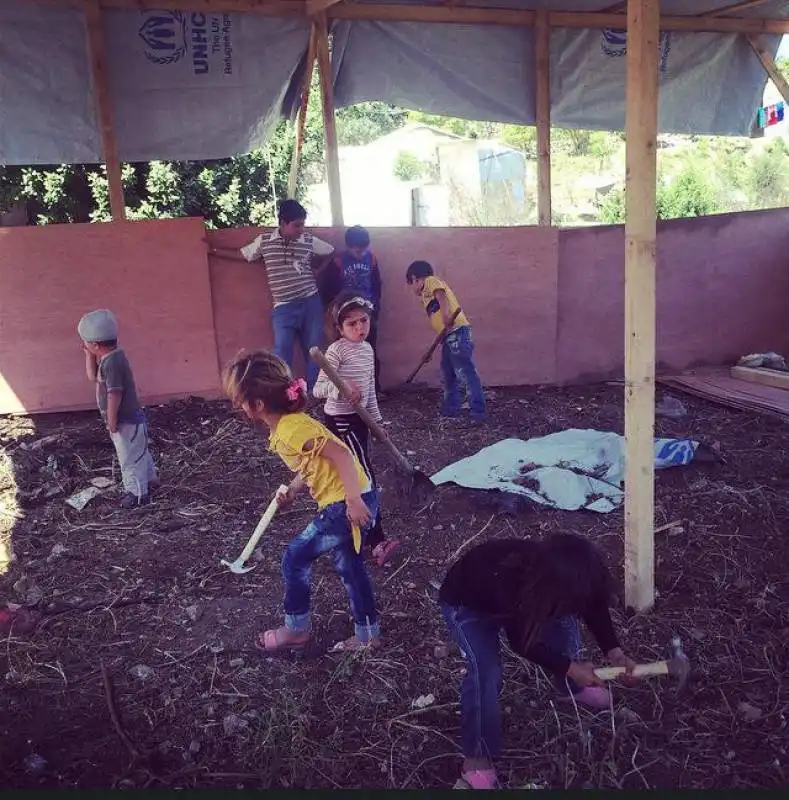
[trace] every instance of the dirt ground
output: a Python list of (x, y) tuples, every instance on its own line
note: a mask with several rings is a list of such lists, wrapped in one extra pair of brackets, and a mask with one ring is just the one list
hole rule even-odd
[[(435, 585), (460, 547), (472, 537), (537, 536), (560, 530), (585, 534), (605, 548), (618, 583), (622, 580), (622, 513), (556, 512), (531, 505), (505, 507), (490, 496), (443, 488), (428, 507), (408, 510), (393, 504), (391, 467), (382, 451), (375, 456), (384, 490), (385, 528), (404, 543), (398, 557), (384, 569), (371, 566), (382, 612), (386, 646), (371, 655), (328, 655), (328, 647), (351, 631), (345, 598), (328, 560), (314, 569), (314, 639), (305, 654), (265, 658), (252, 647), (253, 634), (281, 620), (279, 564), (284, 544), (311, 516), (307, 498), (277, 518), (260, 545), (256, 570), (245, 576), (234, 576), (218, 562), (239, 554), (285, 471), (266, 448), (265, 436), (231, 413), (227, 404), (192, 400), (149, 409), (152, 445), (164, 482), (154, 504), (131, 512), (116, 511), (117, 496), (109, 492), (77, 513), (64, 498), (98, 476), (113, 477), (111, 445), (95, 413), (0, 419), (0, 521), (17, 557), (0, 579), (0, 601), (33, 605), (43, 616), (32, 632), (17, 626), (0, 634), (0, 784), (6, 787), (322, 787), (413, 788), (451, 786), (458, 774), (458, 693), (463, 665), (437, 610)], [(789, 426), (767, 417), (735, 412), (682, 396), (688, 415), (680, 420), (658, 418), (659, 434), (697, 438), (718, 449), (724, 461), (657, 473), (657, 606), (649, 616), (628, 617), (620, 606), (613, 611), (626, 649), (639, 661), (660, 659), (673, 634), (681, 635), (695, 672), (689, 696), (677, 697), (666, 679), (614, 690), (614, 711), (594, 714), (555, 703), (546, 676), (508, 652), (505, 657), (505, 753), (499, 771), (509, 787), (785, 787), (789, 621), (786, 571)], [(622, 387), (602, 385), (577, 389), (534, 388), (493, 392), (489, 426), (436, 420), (436, 394), (392, 397), (382, 406), (394, 438), (428, 473), (507, 436), (530, 438), (573, 426), (622, 431)], [(416, 698), (431, 694), (432, 706), (413, 708)]]

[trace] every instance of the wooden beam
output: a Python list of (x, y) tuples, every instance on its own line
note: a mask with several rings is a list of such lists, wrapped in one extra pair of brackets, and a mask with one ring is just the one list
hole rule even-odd
[(301, 153), (303, 145), (305, 125), (315, 63), (316, 51), (316, 34), (314, 23), (311, 27), (306, 57), (305, 68), (300, 95), (300, 104), (297, 115), (296, 124), (296, 135), (292, 157), (288, 185), (288, 197), (295, 198)]
[(121, 166), (118, 156), (109, 85), (107, 56), (101, 9), (98, 0), (87, 0), (83, 5), (93, 94), (99, 128), (102, 156), (105, 163), (108, 182), (110, 207), (113, 221), (118, 222), (125, 220), (125, 205)]
[(538, 183), (538, 225), (543, 226), (551, 226), (552, 220), (551, 174), (550, 94), (550, 42), (551, 30), (549, 25), (547, 12), (538, 10), (535, 35), (536, 71), (535, 100), (535, 109), (538, 161), (537, 165)]
[(306, 12), (309, 17), (325, 11), (344, 0), (306, 0)]
[(758, 384), (786, 390), (789, 390), (789, 372), (760, 368), (756, 368), (740, 366), (735, 366), (730, 368), (730, 374), (732, 378)]
[(316, 36), (316, 52), (321, 90), (323, 111), (325, 156), (333, 227), (339, 227), (344, 224), (343, 219), (338, 144), (336, 133), (333, 93), (333, 80), (328, 35), (328, 25), (326, 13), (315, 16)]
[(625, 235), (625, 426), (626, 448), (625, 497), (625, 587), (626, 605), (638, 611), (648, 610), (654, 603), (654, 442), (656, 274), (656, 147), (658, 127), (659, 0), (628, 0), (628, 15), (626, 110), (626, 212)]
[[(536, 11), (488, 7), (383, 3), (338, 3), (325, 12), (330, 19), (431, 22), (533, 27), (536, 23)], [(667, 31), (770, 34), (789, 34), (789, 19), (716, 16), (678, 16), (667, 15), (660, 18), (660, 30)], [(168, 0), (164, 5), (173, 10), (204, 12), (210, 11), (256, 13), (270, 16), (303, 17), (307, 15), (306, 0)], [(549, 12), (549, 24), (553, 27), (584, 29), (599, 29), (604, 28), (627, 29), (626, 14), (608, 11), (598, 12), (570, 12)], [(114, 9), (159, 10), (163, 0), (100, 0), (101, 7)], [(62, 7), (81, 7), (82, 0), (18, 0), (16, 1)]]
[(746, 39), (756, 55), (759, 59), (768, 75), (784, 99), (785, 103), (789, 103), (789, 84), (777, 66), (772, 56), (760, 40), (758, 36), (752, 35), (746, 35)]

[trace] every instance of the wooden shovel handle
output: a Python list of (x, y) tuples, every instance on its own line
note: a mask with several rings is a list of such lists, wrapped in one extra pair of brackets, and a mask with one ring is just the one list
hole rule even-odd
[(408, 473), (414, 473), (414, 468), (395, 446), (379, 423), (372, 418), (367, 409), (352, 400), (346, 389), (345, 383), (326, 359), (320, 348), (314, 347), (309, 350), (312, 360), (320, 367), (335, 386), (343, 398), (353, 406), (355, 411), (361, 418), (378, 441), (387, 448), (403, 470)]
[[(665, 675), (669, 674), (669, 669), (667, 661), (661, 661), (652, 663), (636, 665), (633, 670), (632, 676), (638, 678)], [(594, 670), (596, 676), (601, 679), (606, 681), (615, 679), (626, 673), (625, 667), (606, 667), (598, 668)]]
[(412, 382), (416, 375), (424, 365), (428, 363), (436, 349), (439, 346), (453, 326), (462, 309), (458, 307), (453, 314), (440, 333), (438, 334), (418, 365), (406, 379), (405, 382), (407, 384)]

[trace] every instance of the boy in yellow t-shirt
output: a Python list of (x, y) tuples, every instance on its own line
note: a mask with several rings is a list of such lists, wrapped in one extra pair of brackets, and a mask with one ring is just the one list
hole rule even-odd
[(285, 626), (258, 634), (255, 646), (267, 652), (303, 648), (310, 639), (310, 573), (312, 562), (325, 553), (331, 553), (335, 567), (346, 590), (355, 624), (355, 635), (335, 645), (334, 651), (365, 649), (379, 644), (380, 626), (372, 586), (361, 553), (361, 536), (366, 535), (378, 511), (378, 494), (361, 465), (348, 448), (319, 422), (303, 412), (306, 405), (306, 384), (302, 379), (294, 380), (287, 364), (273, 353), (258, 351), (239, 355), (223, 372), (223, 387), (234, 406), (243, 410), (251, 420), (265, 424), (270, 430), (270, 447), (296, 476), (285, 491), (277, 495), (279, 507), (289, 505), (300, 490), (307, 486), (318, 507), (318, 516), (288, 544), (283, 560)]
[[(444, 399), (441, 414), (448, 417), (459, 417), (461, 407), (460, 384), (465, 383), (468, 391), (471, 419), (479, 423), (486, 419), (486, 406), (483, 387), (473, 359), (474, 346), (469, 321), (462, 309), (443, 341), (441, 365), (444, 393)], [(435, 276), (432, 266), (427, 261), (415, 261), (407, 268), (406, 279), (408, 284), (420, 298), (433, 328), (439, 335), (460, 306), (455, 294), (445, 281)]]

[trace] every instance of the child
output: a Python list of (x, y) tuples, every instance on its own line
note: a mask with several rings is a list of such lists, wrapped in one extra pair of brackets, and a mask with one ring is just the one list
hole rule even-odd
[[(447, 417), (459, 417), (461, 405), (460, 383), (464, 382), (468, 389), (471, 418), (476, 422), (483, 422), (486, 417), (486, 405), (483, 388), (473, 360), (473, 343), (470, 324), (462, 310), (442, 343), (442, 353), (441, 366), (444, 390), (444, 398), (441, 414)], [(435, 333), (440, 334), (460, 305), (447, 283), (435, 276), (432, 266), (427, 261), (415, 261), (409, 267), (406, 274), (407, 283), (421, 299)]]
[(382, 287), (379, 266), (376, 257), (370, 249), (370, 237), (368, 231), (360, 226), (354, 226), (347, 229), (345, 236), (346, 251), (337, 255), (324, 273), (324, 297), (328, 308), (340, 293), (353, 293), (366, 299), (372, 304), (373, 309), (370, 321), (370, 330), (367, 340), (373, 349), (375, 369), (375, 390), (380, 394), (380, 364), (377, 353), (377, 339)]
[(125, 352), (117, 347), (118, 328), (115, 316), (108, 309), (99, 309), (84, 315), (78, 325), (78, 332), (82, 340), (85, 354), (85, 368), (88, 379), (96, 383), (97, 405), (108, 429), (119, 460), (125, 493), (121, 501), (121, 508), (128, 509), (148, 503), (150, 490), (158, 486), (157, 472), (148, 447), (148, 434), (145, 416), (138, 401), (133, 374)]
[(210, 254), (236, 260), (240, 258), (249, 262), (263, 261), (273, 304), (271, 315), (275, 352), (292, 367), (295, 341), (298, 340), (306, 361), (307, 382), (311, 388), (318, 374), (318, 368), (308, 357), (310, 347), (323, 345), (323, 308), (316, 279), (316, 275), (334, 252), (333, 246), (305, 231), (307, 210), (294, 199), (285, 199), (278, 206), (278, 228), (270, 234), (261, 234), (239, 251), (218, 247), (209, 247)]
[(256, 646), (268, 652), (304, 648), (310, 637), (310, 575), (312, 562), (324, 553), (331, 553), (337, 571), (348, 595), (355, 626), (355, 636), (336, 644), (333, 651), (356, 650), (376, 646), (379, 642), (379, 621), (371, 584), (362, 557), (354, 548), (352, 528), (365, 529), (378, 512), (377, 493), (361, 466), (345, 445), (316, 420), (304, 413), (307, 399), (305, 381), (294, 379), (286, 363), (271, 352), (241, 353), (223, 372), (223, 386), (234, 407), (243, 409), (250, 420), (264, 423), (270, 430), (270, 447), (296, 475), (286, 491), (276, 497), (280, 507), (288, 506), (306, 484), (320, 512), (307, 527), (288, 544), (283, 560), (285, 626), (257, 635)]
[[(368, 411), (376, 421), (382, 421), (376, 396), (374, 375), (375, 371), (373, 350), (367, 340), (371, 327), (371, 318), (374, 312), (373, 304), (367, 298), (344, 292), (338, 297), (329, 311), (335, 340), (326, 350), (326, 358), (346, 383), (350, 395)], [(364, 422), (355, 411), (353, 405), (341, 398), (338, 390), (322, 370), (313, 390), (314, 397), (326, 400), (324, 410), (328, 429), (345, 443), (360, 462), (372, 486), (376, 484), (369, 453), (370, 433)], [(374, 524), (367, 541), (379, 567), (387, 562), (400, 544), (396, 541), (388, 541), (383, 533), (380, 509), (374, 518)]]
[(609, 612), (610, 575), (598, 550), (583, 538), (559, 533), (541, 541), (515, 540), (493, 540), (472, 548), (450, 568), (439, 593), (440, 606), (451, 633), (466, 660), (468, 670), (461, 689), (461, 721), (464, 762), (458, 788), (492, 789), (497, 782), (492, 760), (500, 754), (501, 727), (499, 701), (502, 678), (499, 649), (499, 631), (503, 628), (514, 651), (552, 673), (556, 687), (567, 699), (599, 709), (610, 707), (610, 695), (589, 664), (577, 662), (580, 644), (577, 616), (584, 620), (610, 662), (631, 672), (634, 664), (620, 649)]

